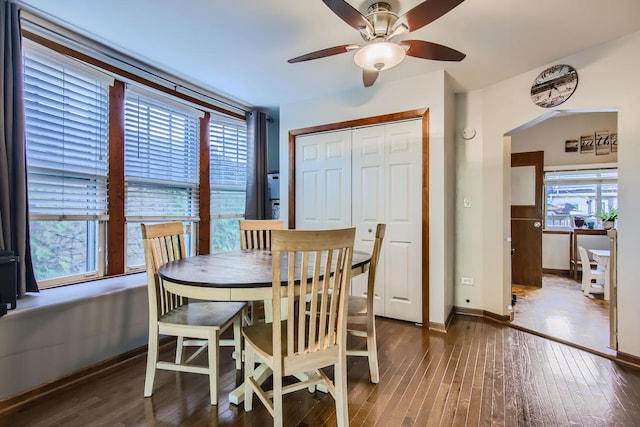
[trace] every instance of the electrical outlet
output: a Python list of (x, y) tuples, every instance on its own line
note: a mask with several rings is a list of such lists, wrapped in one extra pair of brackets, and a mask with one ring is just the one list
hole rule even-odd
[(461, 284), (464, 285), (473, 285), (474, 283), (474, 279), (469, 277), (461, 277)]

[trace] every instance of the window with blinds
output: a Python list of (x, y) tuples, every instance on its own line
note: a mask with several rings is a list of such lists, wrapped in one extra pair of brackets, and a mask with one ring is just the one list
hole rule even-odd
[(140, 222), (183, 221), (189, 225), (198, 220), (199, 134), (198, 111), (158, 96), (150, 96), (141, 91), (127, 89), (125, 104), (125, 212), (127, 224), (127, 266), (133, 268), (144, 265), (144, 259), (140, 230)]
[(574, 227), (576, 218), (580, 218), (580, 223), (597, 225), (597, 213), (608, 211), (612, 208), (617, 208), (618, 185), (618, 173), (617, 168), (600, 168), (594, 169), (550, 170), (545, 171), (544, 181), (546, 201), (546, 228), (561, 227)]
[(107, 218), (108, 124), (108, 89), (112, 79), (78, 62), (70, 60), (52, 52), (37, 49), (26, 43), (24, 51), (27, 166), (32, 256), (36, 277), (43, 288), (50, 281), (65, 277), (97, 275), (101, 273), (101, 261), (98, 256), (98, 248), (104, 222)]
[(244, 217), (246, 192), (247, 162), (247, 129), (246, 122), (212, 115), (210, 122), (210, 174), (211, 196), (211, 251), (220, 251), (240, 248), (238, 220)]

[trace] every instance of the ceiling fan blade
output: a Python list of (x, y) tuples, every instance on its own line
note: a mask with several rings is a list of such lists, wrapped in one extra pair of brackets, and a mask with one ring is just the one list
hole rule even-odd
[(325, 57), (339, 54), (347, 52), (358, 48), (358, 45), (348, 44), (350, 45), (345, 45), (337, 46), (320, 50), (296, 57), (288, 60), (289, 63), (294, 63), (306, 61)]
[(407, 55), (419, 58), (444, 61), (460, 61), (466, 57), (467, 55), (449, 47), (434, 43), (420, 40), (404, 40), (399, 43), (404, 45), (408, 45), (409, 47), (406, 53)]
[(369, 87), (373, 85), (377, 79), (379, 73), (378, 71), (374, 71), (363, 69), (363, 82), (365, 87)]
[(410, 31), (414, 31), (434, 21), (451, 10), (464, 1), (465, 0), (427, 0), (417, 5), (399, 18), (394, 28), (400, 26), (405, 21)]
[(365, 28), (369, 28), (373, 33), (373, 29), (371, 24), (357, 9), (353, 8), (350, 4), (343, 0), (323, 0), (324, 3), (338, 16), (349, 25), (358, 30)]

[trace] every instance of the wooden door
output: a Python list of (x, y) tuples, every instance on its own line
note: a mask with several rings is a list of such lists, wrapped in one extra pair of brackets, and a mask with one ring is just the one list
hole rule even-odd
[(542, 287), (542, 241), (543, 219), (543, 177), (544, 151), (537, 152), (513, 153), (511, 157), (511, 226), (512, 248), (514, 252), (512, 256), (512, 283), (517, 284)]
[[(377, 313), (391, 318), (415, 322), (422, 322), (422, 241), (421, 237), (422, 217), (422, 124), (420, 120), (414, 120), (356, 129), (353, 132), (353, 223), (357, 228), (356, 240), (361, 247), (372, 246), (376, 222), (385, 222), (387, 226), (378, 273), (378, 282), (376, 292), (380, 296)], [(364, 292), (364, 284), (356, 286), (354, 292)]]
[(342, 131), (322, 133), (299, 136), (296, 140), (296, 220), (295, 229), (330, 229), (351, 227), (351, 129)]

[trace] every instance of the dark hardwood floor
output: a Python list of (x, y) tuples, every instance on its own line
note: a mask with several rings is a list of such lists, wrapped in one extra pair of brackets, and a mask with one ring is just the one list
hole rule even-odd
[[(349, 358), (348, 379), (350, 426), (490, 426), (568, 426), (640, 426), (640, 370), (615, 363), (610, 360), (482, 318), (457, 315), (447, 334), (427, 331), (411, 324), (378, 318), (380, 382), (377, 386), (369, 382), (366, 358)], [(146, 399), (142, 396), (145, 366), (145, 354), (124, 362), (97, 375), (0, 415), (0, 426), (262, 426), (271, 424), (271, 418), (257, 398), (252, 412), (246, 413), (242, 407), (228, 403), (227, 393), (243, 379), (233, 368), (229, 347), (221, 351), (221, 398), (218, 406), (210, 406), (207, 379), (201, 375), (158, 371), (154, 396)], [(332, 426), (336, 424), (334, 400), (329, 396), (302, 390), (285, 397), (285, 424), (289, 426)], [(166, 356), (171, 349), (168, 345), (162, 350)]]

